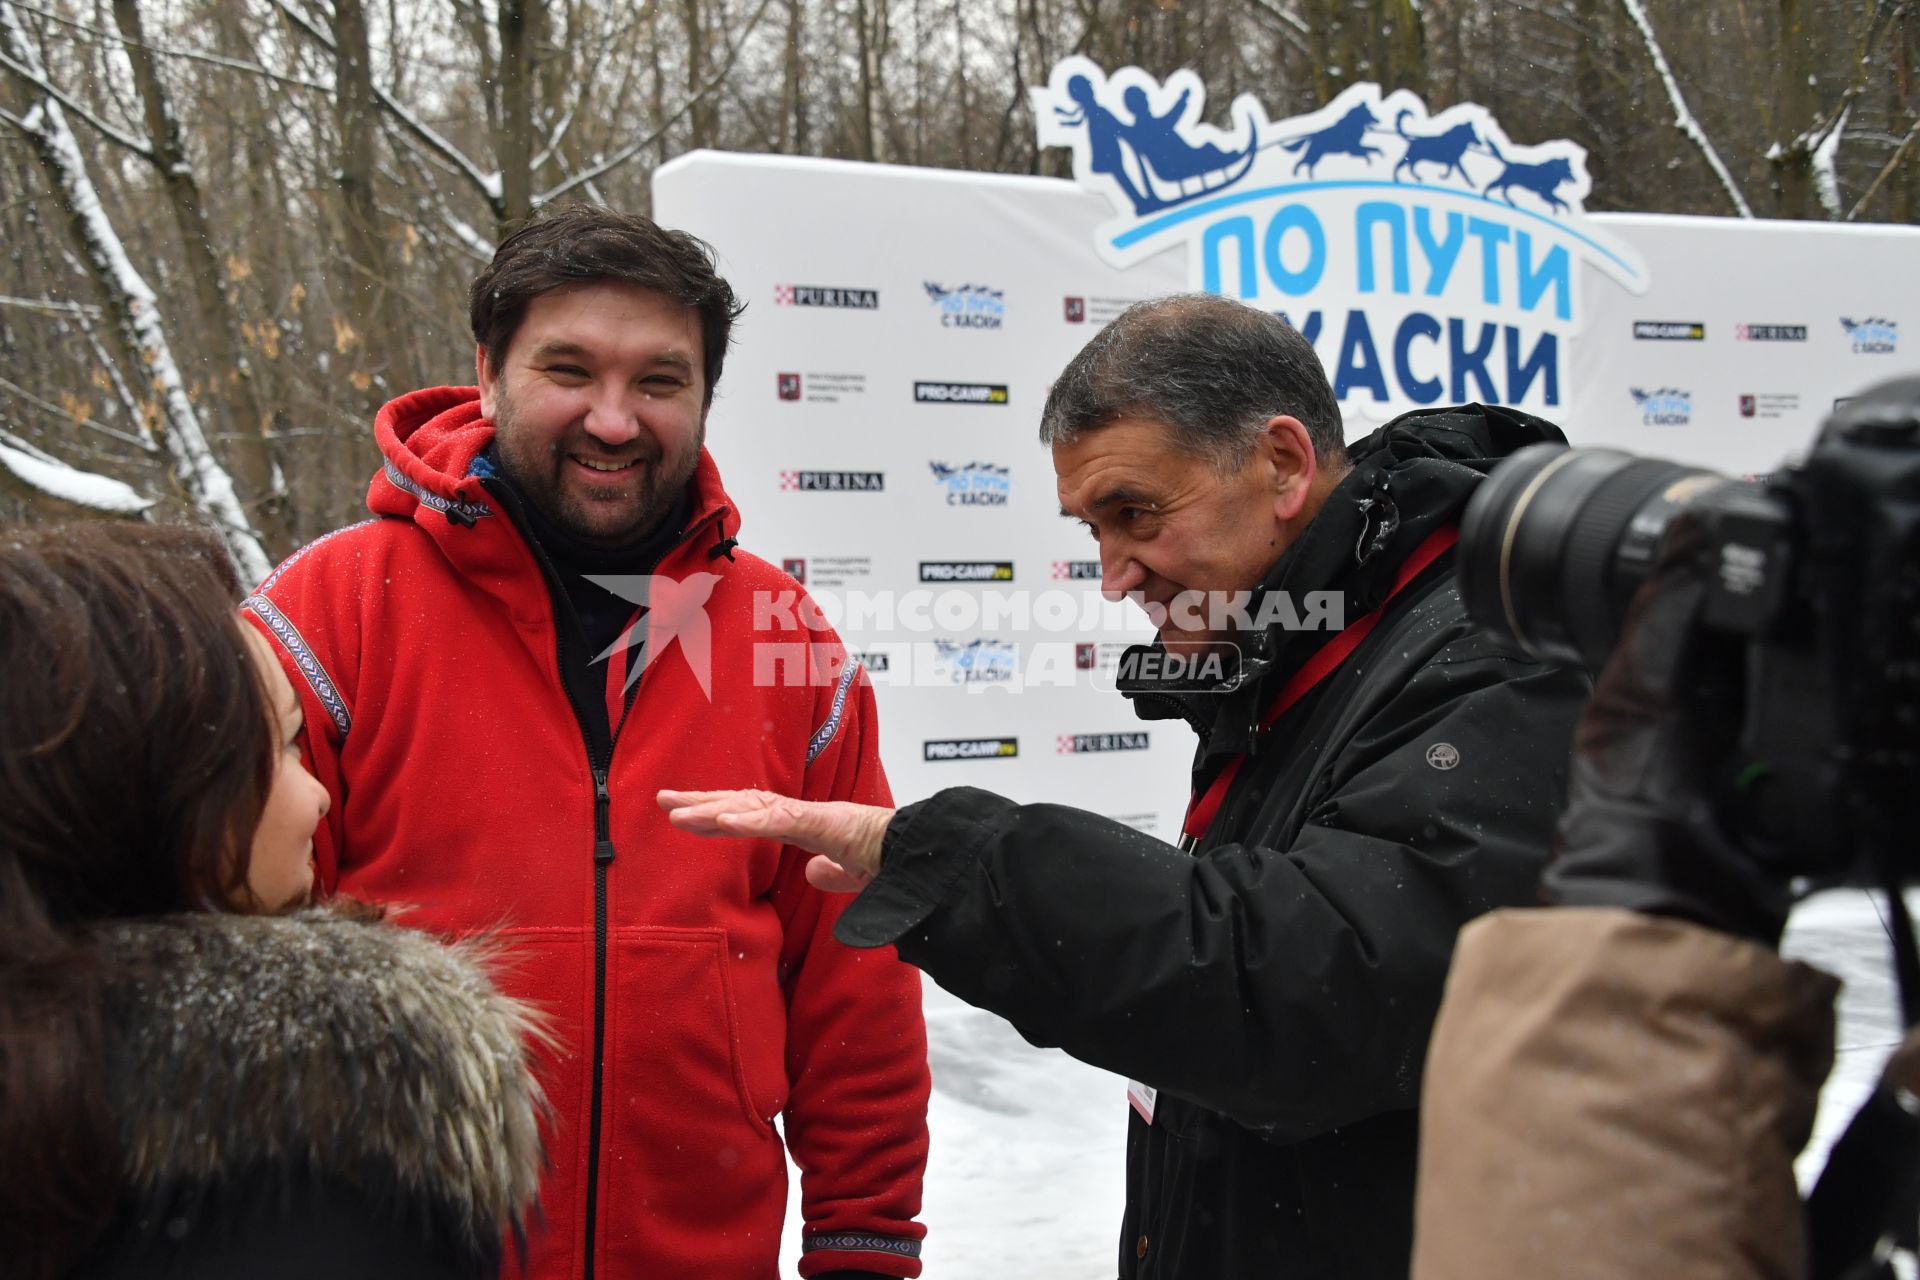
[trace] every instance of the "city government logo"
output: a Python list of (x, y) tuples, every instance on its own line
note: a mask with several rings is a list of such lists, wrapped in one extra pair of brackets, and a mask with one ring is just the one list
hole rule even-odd
[(975, 460), (961, 466), (952, 466), (940, 461), (930, 461), (929, 465), (935, 479), (944, 491), (947, 506), (1006, 506), (1010, 491), (1009, 467)]
[(915, 381), (914, 386), (914, 400), (919, 403), (1004, 405), (1008, 403), (1008, 387), (1003, 384), (984, 384), (928, 381)]
[(1004, 322), (1006, 309), (1003, 291), (989, 286), (972, 283), (951, 287), (932, 281), (923, 281), (923, 286), (939, 316), (941, 327), (974, 330), (999, 330)]
[(1095, 232), (1095, 250), (1109, 265), (1124, 269), (1176, 248), (1186, 256), (1188, 286), (1285, 315), (1318, 350), (1339, 400), (1350, 411), (1381, 420), (1424, 405), (1477, 399), (1541, 411), (1569, 402), (1569, 343), (1581, 331), (1582, 295), (1594, 277), (1636, 295), (1646, 292), (1650, 272), (1638, 252), (1585, 213), (1591, 185), (1584, 148), (1569, 140), (1515, 143), (1487, 109), (1468, 102), (1434, 113), (1411, 91), (1355, 83), (1318, 111), (1273, 122), (1251, 93), (1234, 99), (1224, 128), (1207, 123), (1206, 88), (1192, 70), (1176, 70), (1163, 82), (1136, 66), (1108, 73), (1088, 58), (1074, 55), (1053, 66), (1047, 86), (1031, 91), (1040, 145), (1071, 148), (1077, 184), (1106, 198), (1115, 215)]
[(774, 285), (775, 305), (865, 310), (877, 310), (879, 306), (879, 294), (877, 289), (785, 284)]
[(944, 761), (1017, 758), (1018, 754), (1018, 738), (998, 738), (923, 740), (923, 761), (930, 762)]
[(802, 392), (802, 382), (800, 373), (783, 373), (778, 373), (778, 398), (783, 401), (800, 401)]
[(1695, 321), (1652, 321), (1642, 320), (1633, 322), (1632, 331), (1634, 339), (1638, 341), (1705, 341), (1706, 327), (1704, 323)]
[(1056, 754), (1078, 754), (1149, 750), (1149, 733), (1145, 731), (1122, 732), (1093, 734), (1064, 734), (1056, 736)]
[(919, 561), (918, 566), (920, 582), (972, 583), (977, 582), (1011, 582), (1015, 579), (1013, 562), (991, 562)]
[(782, 560), (782, 570), (800, 584), (804, 585), (806, 581), (807, 563), (804, 558), (787, 558)]
[(884, 472), (846, 471), (780, 471), (779, 476), (779, 489), (784, 492), (882, 492), (885, 487)]

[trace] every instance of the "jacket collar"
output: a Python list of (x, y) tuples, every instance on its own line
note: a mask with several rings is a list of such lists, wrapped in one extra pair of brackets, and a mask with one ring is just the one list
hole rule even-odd
[(419, 932), (320, 907), (281, 917), (192, 914), (101, 925), (92, 938), (103, 972), (107, 1094), (114, 1109), (129, 1192), (147, 1209), (259, 1176), (315, 1175), (348, 1180), (377, 1200), (425, 1200), (481, 1254), (532, 1202), (542, 1165), (538, 1127), (545, 1106), (528, 1070), (527, 1046), (544, 1035), (535, 1013), (496, 992), (483, 975), (489, 952), (476, 943), (445, 945)]
[[(1270, 592), (1286, 593), (1297, 605), (1308, 592), (1333, 591), (1340, 595), (1345, 625), (1379, 607), (1392, 591), (1401, 567), (1436, 530), (1456, 522), (1487, 471), (1515, 450), (1538, 441), (1566, 442), (1554, 425), (1514, 410), (1473, 404), (1403, 415), (1348, 448), (1351, 471), (1332, 489), (1319, 512), (1255, 588), (1254, 605)], [(1259, 719), (1279, 687), (1333, 636), (1333, 631), (1289, 629), (1281, 622), (1239, 637), (1239, 659), (1224, 680), (1207, 688), (1166, 691), (1123, 683), (1121, 689), (1142, 719), (1183, 718), (1201, 736), (1204, 756), (1254, 751)]]
[[(386, 403), (375, 417), (375, 437), (386, 462), (370, 483), (367, 504), (375, 515), (410, 519), (431, 535), (455, 564), (486, 585), (524, 572), (524, 532), (503, 515), (500, 502), (486, 485), (493, 474), (482, 458), (494, 437), (494, 424), (481, 410), (477, 387), (437, 387), (414, 392)], [(739, 520), (711, 454), (703, 448), (690, 487), (690, 517), (678, 553), (697, 548), (698, 560), (682, 567), (705, 569), (713, 558), (727, 553), (736, 540)], [(665, 572), (678, 556), (670, 551), (659, 567)]]

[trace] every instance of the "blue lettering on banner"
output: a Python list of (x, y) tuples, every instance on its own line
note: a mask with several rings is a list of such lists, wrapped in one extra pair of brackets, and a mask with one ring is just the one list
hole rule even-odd
[(975, 460), (962, 466), (953, 466), (936, 460), (928, 464), (936, 481), (945, 491), (947, 504), (951, 506), (1006, 506), (1010, 495), (1009, 467)]
[[(1517, 145), (1486, 108), (1464, 103), (1433, 114), (1416, 94), (1358, 83), (1316, 112), (1273, 122), (1251, 94), (1234, 100), (1226, 128), (1205, 123), (1205, 87), (1191, 70), (1176, 71), (1163, 82), (1135, 66), (1108, 72), (1077, 55), (1055, 64), (1046, 87), (1032, 90), (1040, 144), (1071, 148), (1077, 183), (1107, 198), (1116, 215), (1098, 230), (1095, 248), (1111, 265), (1126, 268), (1175, 247), (1185, 249), (1191, 286), (1284, 315), (1317, 348), (1345, 408), (1379, 418), (1446, 398), (1486, 400), (1542, 410), (1566, 403), (1569, 344), (1580, 333), (1581, 293), (1595, 275), (1634, 294), (1646, 292), (1649, 271), (1638, 253), (1589, 219), (1583, 206), (1591, 187), (1583, 148), (1565, 139)], [(1858, 350), (1890, 346), (1889, 326), (1855, 338)]]

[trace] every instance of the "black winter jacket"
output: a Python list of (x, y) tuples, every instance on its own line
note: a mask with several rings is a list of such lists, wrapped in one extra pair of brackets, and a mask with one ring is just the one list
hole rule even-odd
[[(1120, 1275), (1188, 1280), (1404, 1277), (1410, 1261), (1418, 1095), (1424, 1054), (1457, 930), (1495, 906), (1535, 903), (1587, 677), (1505, 649), (1463, 615), (1449, 551), (1403, 587), (1358, 649), (1263, 734), (1255, 728), (1285, 681), (1330, 638), (1329, 632), (1276, 630), (1251, 638), (1242, 681), (1228, 691), (1135, 697), (1141, 716), (1186, 718), (1202, 737), (1193, 777), (1197, 795), (1237, 753), (1250, 753), (1193, 855), (1132, 829), (1062, 805), (1019, 805), (975, 789), (954, 788), (901, 810), (888, 829), (881, 873), (841, 918), (838, 935), (855, 946), (888, 943), (959, 997), (1008, 1018), (1025, 1037), (1159, 1089), (1151, 1125), (1131, 1115)], [(1261, 586), (1274, 590), (1341, 590), (1349, 625), (1382, 603), (1401, 567), (1435, 530), (1454, 523), (1486, 467), (1525, 443), (1561, 437), (1552, 426), (1508, 411), (1471, 406), (1394, 422), (1350, 449), (1355, 467)]]
[(124, 1167), (117, 1215), (75, 1280), (213, 1280), (474, 1279), (498, 1272), (505, 1230), (516, 1232), (538, 1186), (540, 1101), (528, 1069), (526, 1038), (535, 1033), (526, 1008), (494, 991), (469, 943), (448, 946), (417, 932), (317, 908), (278, 918), (200, 914), (105, 926), (95, 936), (105, 975), (106, 1081)]

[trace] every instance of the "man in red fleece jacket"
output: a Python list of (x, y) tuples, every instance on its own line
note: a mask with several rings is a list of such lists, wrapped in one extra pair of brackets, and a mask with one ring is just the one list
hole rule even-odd
[(547, 1010), (555, 1039), (542, 1076), (555, 1113), (528, 1273), (538, 1277), (775, 1277), (787, 1175), (778, 1119), (802, 1176), (803, 1276), (918, 1276), (928, 1083), (918, 976), (891, 954), (849, 950), (830, 936), (840, 906), (806, 884), (804, 852), (763, 839), (713, 844), (675, 832), (652, 799), (660, 786), (759, 789), (887, 805), (871, 688), (833, 635), (815, 635), (807, 672), (756, 660), (754, 601), (801, 592), (790, 576), (735, 547), (738, 518), (702, 441), (738, 304), (704, 243), (641, 218), (579, 205), (535, 221), (506, 240), (470, 290), (478, 388), (423, 389), (385, 405), (374, 428), (387, 462), (368, 490), (373, 519), (319, 539), (289, 558), (246, 603), (302, 690), (311, 766), (333, 799), (314, 846), (322, 888), (408, 908), (407, 923), (442, 932), (490, 931), (504, 950), (503, 985)]

